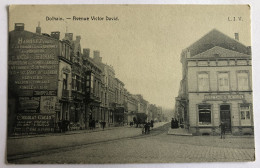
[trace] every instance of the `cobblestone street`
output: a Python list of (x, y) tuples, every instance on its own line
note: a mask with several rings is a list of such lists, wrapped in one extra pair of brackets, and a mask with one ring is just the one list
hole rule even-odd
[[(45, 153), (38, 155), (32, 155), (25, 158), (11, 160), (11, 163), (87, 163), (159, 163), (182, 162), (228, 162), (233, 161), (237, 162), (246, 161), (254, 161), (254, 138), (249, 136), (238, 137), (229, 135), (225, 139), (221, 139), (217, 136), (181, 136), (167, 135), (168, 124), (163, 127), (152, 130), (150, 135), (143, 135), (133, 136), (134, 131), (141, 131), (137, 128), (120, 128), (109, 131), (114, 132), (121, 130), (123, 132), (132, 132), (132, 136), (123, 136), (123, 138), (83, 145), (76, 147), (72, 147), (68, 149), (58, 149), (53, 152)], [(106, 131), (102, 132), (92, 133), (93, 137), (96, 134), (105, 134)]]

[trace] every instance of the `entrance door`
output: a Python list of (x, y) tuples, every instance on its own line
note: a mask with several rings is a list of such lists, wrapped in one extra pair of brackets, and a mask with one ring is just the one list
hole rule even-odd
[(230, 105), (220, 105), (220, 117), (221, 121), (225, 123), (226, 125), (226, 130), (227, 132), (231, 132), (231, 120), (230, 109)]

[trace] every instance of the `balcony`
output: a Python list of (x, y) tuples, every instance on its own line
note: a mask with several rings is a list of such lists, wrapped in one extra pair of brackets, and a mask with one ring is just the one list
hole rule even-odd
[(76, 91), (72, 91), (72, 98), (75, 100), (83, 100), (84, 98), (84, 94), (82, 92)]
[(62, 90), (62, 98), (68, 99), (69, 97), (69, 90)]

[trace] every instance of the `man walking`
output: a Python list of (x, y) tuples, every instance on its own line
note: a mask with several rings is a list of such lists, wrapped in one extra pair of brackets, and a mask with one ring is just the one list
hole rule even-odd
[(222, 120), (221, 123), (219, 127), (220, 127), (221, 131), (221, 140), (222, 138), (225, 139), (225, 131), (226, 127), (224, 122)]

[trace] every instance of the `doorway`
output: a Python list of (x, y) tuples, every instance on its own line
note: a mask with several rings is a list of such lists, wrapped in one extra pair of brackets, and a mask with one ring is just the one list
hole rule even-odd
[(230, 109), (230, 105), (220, 105), (220, 120), (226, 124), (226, 132), (231, 132), (231, 118)]

